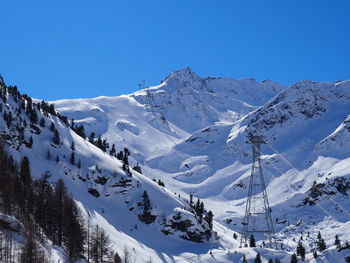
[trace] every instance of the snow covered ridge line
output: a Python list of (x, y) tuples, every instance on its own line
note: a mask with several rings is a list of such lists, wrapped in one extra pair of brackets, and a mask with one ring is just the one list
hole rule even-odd
[[(330, 113), (332, 110), (334, 104), (337, 104), (346, 106), (350, 99), (350, 81), (328, 83), (324, 83), (311, 81), (300, 81), (285, 90), (278, 95), (265, 105), (246, 117), (244, 121), (248, 122), (248, 128), (251, 133), (258, 132), (267, 132), (271, 129), (277, 127), (281, 127), (294, 125), (297, 119), (303, 120), (319, 118)], [(276, 132), (275, 130), (273, 137), (274, 139), (276, 136)]]

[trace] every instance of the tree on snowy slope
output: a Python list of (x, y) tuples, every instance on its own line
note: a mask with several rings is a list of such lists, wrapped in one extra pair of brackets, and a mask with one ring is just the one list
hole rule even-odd
[(151, 207), (150, 201), (147, 191), (144, 191), (144, 192), (142, 196), (144, 208), (144, 212), (150, 212), (148, 211), (152, 208)]
[(249, 239), (249, 246), (252, 247), (256, 247), (255, 239), (253, 234), (252, 233)]
[(297, 263), (298, 261), (297, 255), (294, 253), (293, 252), (291, 259), (291, 263)]
[(117, 252), (114, 257), (114, 259), (113, 263), (123, 263), (121, 258)]
[(20, 263), (45, 262), (47, 262), (45, 256), (43, 249), (41, 248), (32, 228), (29, 225), (26, 235), (26, 239), (24, 243), (20, 252)]
[(60, 143), (60, 138), (58, 130), (55, 128), (54, 128), (53, 132), (53, 136), (52, 141), (54, 144), (59, 145)]
[(335, 239), (334, 246), (335, 244), (338, 248), (340, 245), (340, 240), (338, 236), (339, 235), (335, 235)]
[(29, 216), (33, 211), (33, 205), (32, 184), (32, 180), (30, 170), (30, 165), (28, 157), (25, 156), (22, 160), (20, 170), (20, 179), (19, 188), (20, 194), (19, 199), (20, 205), (25, 211), (26, 216), (25, 221), (29, 220)]
[(305, 252), (306, 254), (305, 248), (302, 243), (301, 240), (299, 240), (296, 251), (297, 253), (297, 255), (301, 256), (302, 260), (306, 259), (305, 258)]
[(143, 211), (140, 215), (139, 213), (139, 220), (147, 224), (153, 223), (156, 218), (156, 216), (152, 215), (150, 210), (152, 209), (151, 204), (147, 191), (144, 191), (143, 196), (142, 194)]
[(260, 253), (257, 253), (256, 257), (255, 258), (254, 263), (261, 263), (262, 262), (261, 258)]
[(209, 229), (212, 230), (213, 228), (213, 216), (214, 218), (212, 211), (209, 211), (204, 219), (205, 219), (205, 220), (208, 224), (209, 225)]
[(323, 251), (327, 248), (326, 245), (325, 240), (322, 238), (321, 233), (322, 232), (318, 232), (317, 241), (317, 246), (319, 250), (320, 251), (322, 252)]
[(95, 263), (101, 263), (112, 262), (113, 258), (113, 253), (111, 248), (112, 244), (108, 236), (103, 229), (98, 226), (95, 226), (92, 232), (90, 240), (90, 254), (89, 258)]
[(129, 152), (128, 148), (124, 148), (122, 152), (121, 150), (117, 155), (117, 159), (121, 160), (122, 162), (122, 168), (127, 174), (131, 176), (131, 174), (129, 166), (129, 162), (128, 158), (130, 155), (130, 150)]
[(133, 170), (137, 171), (138, 173), (142, 174), (142, 171), (140, 166), (138, 162), (137, 163), (133, 168)]
[[(0, 208), (0, 212), (14, 216), (23, 223), (25, 240), (24, 240), (22, 249), (16, 253), (20, 255), (20, 259), (10, 261), (17, 262), (45, 262), (42, 250), (42, 243), (45, 237), (52, 239), (56, 244), (60, 244), (66, 251), (72, 262), (81, 257), (83, 251), (84, 237), (82, 229), (83, 225), (83, 221), (79, 219), (79, 213), (74, 201), (67, 194), (66, 188), (63, 182), (59, 181), (54, 190), (48, 180), (50, 176), (47, 172), (39, 179), (33, 181), (30, 174), (30, 165), (28, 157), (24, 157), (18, 170), (12, 158), (7, 156), (7, 153), (0, 146), (0, 166), (2, 169), (0, 175), (0, 195), (6, 205)], [(2, 247), (2, 242), (0, 242), (0, 251), (8, 249)], [(4, 259), (0, 252), (0, 261)]]
[(70, 163), (73, 165), (75, 165), (75, 153), (73, 150), (71, 153), (70, 159)]

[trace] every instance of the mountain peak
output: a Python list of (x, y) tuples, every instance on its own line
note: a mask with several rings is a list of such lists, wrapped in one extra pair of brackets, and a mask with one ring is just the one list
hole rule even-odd
[(198, 76), (197, 76), (195, 72), (193, 72), (191, 68), (187, 66), (179, 70), (177, 70), (173, 72), (167, 77), (166, 77), (165, 81), (171, 80), (175, 81), (180, 84), (184, 84), (189, 83), (193, 84), (193, 82), (198, 82), (198, 81), (202, 82), (204, 80)]
[(180, 76), (187, 75), (195, 75), (195, 74), (189, 66), (187, 66), (179, 70), (177, 70), (170, 74), (173, 75), (182, 75)]

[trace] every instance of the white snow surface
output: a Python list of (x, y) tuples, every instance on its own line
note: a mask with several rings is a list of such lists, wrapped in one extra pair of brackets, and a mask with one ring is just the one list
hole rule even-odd
[[(175, 262), (194, 262), (238, 262), (244, 250), (238, 248), (238, 242), (232, 239), (233, 231), (240, 232), (244, 213), (248, 182), (251, 166), (251, 148), (245, 141), (248, 134), (260, 134), (266, 136), (268, 144), (263, 146), (263, 169), (274, 220), (285, 223), (275, 224), (278, 240), (282, 241), (286, 249), (294, 252), (298, 239), (307, 232), (312, 233), (305, 243), (314, 243), (318, 231), (322, 232), (328, 246), (333, 245), (334, 235), (338, 234), (342, 241), (350, 239), (350, 213), (349, 190), (344, 194), (337, 192), (332, 195), (322, 195), (313, 206), (303, 204), (314, 182), (331, 186), (338, 177), (350, 182), (350, 130), (349, 125), (350, 103), (350, 81), (327, 83), (301, 81), (289, 87), (269, 81), (256, 82), (252, 79), (200, 78), (188, 68), (170, 74), (160, 85), (125, 96), (79, 100), (64, 100), (55, 102), (56, 107), (61, 113), (77, 120), (85, 120), (96, 113), (96, 108), (100, 109), (98, 118), (86, 122), (87, 126), (112, 142), (119, 148), (126, 146), (131, 150), (133, 159), (141, 164), (143, 173), (148, 177), (163, 180), (167, 188), (183, 196), (191, 194), (202, 199), (208, 209), (212, 210), (215, 216), (215, 228), (220, 238), (217, 245), (210, 245), (216, 258), (208, 257), (208, 247), (200, 246), (204, 250), (183, 251)], [(316, 262), (337, 262), (339, 254), (335, 252), (328, 252)], [(280, 259), (285, 258), (285, 262), (289, 262), (291, 256), (281, 252)], [(246, 254), (251, 254), (254, 258), (256, 252), (246, 248)], [(262, 250), (262, 255), (268, 259), (269, 252)], [(122, 125), (123, 129), (116, 129), (116, 124)], [(172, 252), (165, 252), (171, 258)], [(308, 256), (311, 262), (313, 253)], [(227, 224), (229, 218), (232, 222)]]
[[(85, 126), (87, 134), (92, 131), (116, 145), (118, 151), (126, 147), (131, 151), (130, 165), (140, 164), (143, 174), (133, 171), (132, 180), (126, 192), (110, 187), (122, 178), (127, 178), (121, 168), (121, 163), (77, 135), (56, 118), (51, 118), (59, 130), (62, 143), (59, 147), (51, 147), (51, 132), (46, 128), (34, 140), (33, 149), (22, 146), (19, 151), (11, 150), (17, 161), (24, 155), (28, 156), (32, 164), (32, 175), (37, 176), (48, 170), (52, 175), (52, 179), (63, 178), (86, 217), (106, 230), (114, 243), (114, 247), (121, 255), (126, 246), (136, 262), (208, 262), (239, 262), (245, 253), (248, 260), (253, 260), (258, 251), (264, 260), (278, 258), (283, 262), (289, 262), (301, 235), (309, 252), (320, 230), (328, 248), (316, 261), (310, 252), (306, 257), (308, 262), (343, 262), (344, 257), (350, 255), (350, 250), (338, 251), (333, 245), (335, 233), (343, 241), (350, 240), (350, 189), (339, 187), (350, 183), (350, 81), (323, 83), (308, 81), (301, 81), (289, 87), (270, 81), (257, 82), (253, 79), (203, 78), (198, 76), (187, 67), (171, 74), (159, 85), (127, 95), (89, 99), (68, 99), (54, 102), (57, 111)], [(269, 144), (263, 146), (263, 169), (278, 242), (283, 242), (285, 250), (278, 251), (265, 248), (239, 248), (239, 240), (233, 239), (233, 234), (241, 231), (252, 159), (250, 145), (246, 144), (246, 136), (251, 133), (265, 135)], [(205, 208), (214, 212), (214, 226), (218, 239), (213, 238), (207, 242), (195, 243), (181, 239), (176, 235), (164, 235), (161, 231), (162, 216), (171, 217), (180, 211), (184, 217), (193, 220), (193, 216), (184, 210), (189, 194), (204, 201)], [(137, 206), (143, 190), (148, 191), (153, 208), (152, 212), (159, 216), (154, 223), (147, 225), (138, 220), (136, 214), (141, 209)], [(45, 159), (48, 147), (53, 157), (67, 155), (72, 140), (76, 141), (76, 160), (81, 159), (82, 169), (69, 165), (69, 155), (60, 160), (59, 164)], [(304, 201), (310, 198), (312, 186), (316, 183), (322, 190), (322, 194), (314, 198), (314, 206)], [(96, 170), (96, 164), (109, 179), (104, 186), (93, 182), (100, 175)], [(101, 195), (98, 199), (87, 192), (90, 187), (97, 189)], [(161, 187), (151, 179), (164, 181), (166, 187)], [(0, 117), (1, 130), (8, 132), (3, 121)]]

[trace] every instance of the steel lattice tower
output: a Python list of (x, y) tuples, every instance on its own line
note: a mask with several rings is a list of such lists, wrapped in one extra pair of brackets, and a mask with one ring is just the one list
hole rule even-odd
[(251, 235), (254, 235), (255, 239), (260, 238), (269, 238), (270, 247), (277, 248), (271, 214), (271, 210), (269, 204), (262, 170), (261, 163), (261, 144), (267, 144), (263, 136), (249, 136), (247, 139), (247, 143), (252, 145), (253, 159), (252, 167), (249, 186), (244, 220), (241, 238), (241, 244), (247, 244)]

